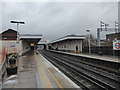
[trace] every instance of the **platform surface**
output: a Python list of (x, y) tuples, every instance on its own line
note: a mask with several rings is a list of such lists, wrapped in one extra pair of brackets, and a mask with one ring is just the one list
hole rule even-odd
[(79, 54), (75, 53), (65, 52), (62, 51), (50, 50), (51, 51), (63, 53), (77, 56), (81, 56), (86, 57), (98, 59), (108, 61), (114, 62), (118, 62), (119, 64), (120, 60), (120, 57), (116, 56), (112, 56), (102, 55), (92, 54), (78, 53)]
[(33, 54), (26, 55), (19, 58), (18, 70), (18, 74), (16, 75), (17, 76), (11, 79), (7, 79), (10, 77), (4, 77), (3, 88), (81, 88), (78, 86), (72, 81), (61, 72), (48, 61), (41, 55), (39, 54), (35, 54), (31, 53)]
[(3, 84), (3, 88), (36, 88), (37, 87), (36, 78), (36, 73), (35, 75), (36, 71), (36, 67), (35, 63), (34, 56), (32, 53), (28, 53), (30, 54), (20, 57), (19, 56), (18, 67), (18, 72), (16, 76), (16, 77), (9, 79), (7, 79), (11, 77), (12, 76), (7, 77), (9, 76), (5, 75)]
[(39, 54), (37, 55), (36, 56), (36, 60), (37, 58), (36, 62), (38, 66), (37, 65), (38, 71), (39, 76), (37, 80), (39, 81), (38, 84), (38, 85), (42, 85), (37, 87), (40, 88), (38, 87), (47, 88), (78, 88), (78, 86), (68, 78), (61, 72), (48, 61), (41, 55)]

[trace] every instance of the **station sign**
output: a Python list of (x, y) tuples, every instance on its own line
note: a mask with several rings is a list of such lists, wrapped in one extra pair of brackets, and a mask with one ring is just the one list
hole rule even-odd
[(6, 42), (5, 44), (4, 42), (5, 48), (5, 50), (7, 54), (14, 53), (16, 53), (18, 49), (16, 43), (17, 42)]
[(113, 41), (113, 50), (120, 50), (120, 40), (115, 40), (117, 41)]

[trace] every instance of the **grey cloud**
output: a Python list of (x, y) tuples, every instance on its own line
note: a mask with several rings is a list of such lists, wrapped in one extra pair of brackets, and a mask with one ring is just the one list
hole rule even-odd
[[(99, 26), (99, 21), (102, 20), (108, 23), (113, 27), (114, 25), (113, 21), (114, 23), (115, 19), (117, 21), (118, 16), (117, 11), (118, 7), (117, 6), (117, 1), (116, 3), (112, 2), (97, 2), (99, 3), (93, 2), (59, 2), (61, 3), (55, 2), (49, 2), (45, 3), (39, 2), (40, 3), (30, 2), (16, 3), (10, 2), (12, 3), (3, 3), (3, 14), (2, 12), (3, 18), (3, 26), (2, 30), (4, 30), (8, 28), (12, 28), (16, 29), (16, 25), (12, 24), (10, 24), (10, 20), (21, 20), (25, 21), (26, 24), (23, 26), (24, 25), (20, 25), (20, 33), (38, 33), (43, 34), (43, 37), (46, 39), (51, 39), (49, 40), (55, 39), (61, 36), (68, 34), (84, 34), (86, 33), (86, 29), (90, 29), (94, 36), (96, 36), (96, 30)], [(102, 35), (102, 37), (105, 37), (105, 35)]]

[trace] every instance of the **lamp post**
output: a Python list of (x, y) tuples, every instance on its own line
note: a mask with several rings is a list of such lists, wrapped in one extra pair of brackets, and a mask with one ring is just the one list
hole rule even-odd
[(91, 52), (91, 48), (90, 43), (90, 30), (86, 30), (89, 34), (88, 33), (89, 36), (88, 36), (89, 48), (89, 55)]
[[(18, 32), (19, 28), (19, 24), (26, 24), (23, 22), (15, 21), (11, 21), (11, 23), (13, 23), (17, 24), (17, 43), (19, 44), (19, 36)], [(18, 54), (18, 48), (19, 46), (17, 48), (17, 54)], [(17, 55), (17, 56), (18, 56), (18, 55)]]

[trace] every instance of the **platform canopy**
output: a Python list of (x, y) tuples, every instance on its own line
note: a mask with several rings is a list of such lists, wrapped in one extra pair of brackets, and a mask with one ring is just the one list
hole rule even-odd
[(20, 40), (24, 40), (28, 42), (29, 43), (33, 43), (37, 44), (42, 38), (42, 35), (40, 34), (20, 34), (19, 38)]
[(83, 40), (87, 37), (84, 35), (77, 35), (71, 34), (73, 35), (68, 35), (57, 39), (50, 42), (50, 43), (54, 43), (66, 40)]

